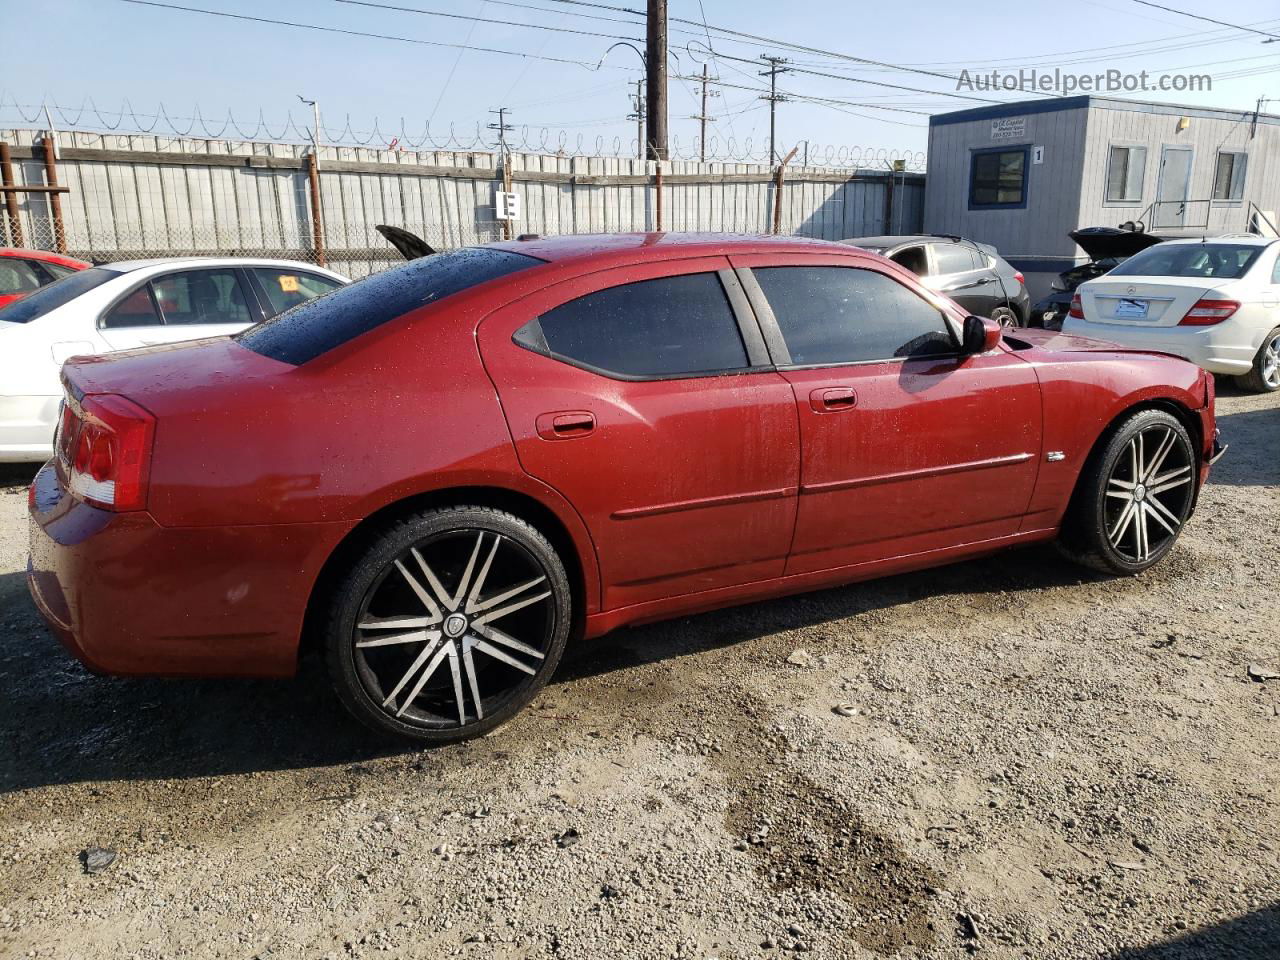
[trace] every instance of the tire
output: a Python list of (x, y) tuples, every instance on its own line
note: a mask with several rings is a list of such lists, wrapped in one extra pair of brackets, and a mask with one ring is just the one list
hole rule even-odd
[(992, 313), (990, 319), (996, 321), (1001, 326), (1003, 330), (1015, 330), (1021, 326), (1017, 312), (1009, 307), (998, 307)]
[(556, 669), (568, 638), (573, 613), (571, 591), (563, 563), (544, 534), (517, 516), (489, 507), (461, 506), (428, 510), (402, 519), (372, 536), (337, 587), (324, 628), (327, 666), (338, 698), (355, 717), (378, 732), (433, 745), (453, 743), (482, 735), (508, 720), (531, 701)]
[(1242, 389), (1262, 393), (1280, 391), (1280, 326), (1268, 332), (1255, 356), (1252, 368), (1249, 373), (1236, 378), (1237, 383)]
[(1194, 505), (1199, 462), (1188, 431), (1176, 417), (1162, 410), (1141, 410), (1127, 417), (1102, 438), (1084, 467), (1064, 520), (1059, 541), (1064, 553), (1074, 561), (1108, 574), (1133, 575), (1152, 567), (1172, 549)]

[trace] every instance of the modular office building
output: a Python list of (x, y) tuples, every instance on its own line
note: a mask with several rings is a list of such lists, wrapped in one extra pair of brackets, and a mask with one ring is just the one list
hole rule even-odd
[(1033, 299), (1044, 295), (1055, 275), (1088, 259), (1067, 234), (1082, 227), (1117, 226), (1131, 221), (1156, 234), (1194, 236), (1251, 232), (1275, 235), (1280, 201), (1280, 116), (1244, 111), (1159, 104), (1090, 96), (1080, 96), (977, 108), (933, 116), (930, 121), (924, 224), (928, 233), (958, 235), (994, 245), (1006, 259), (1025, 274)]

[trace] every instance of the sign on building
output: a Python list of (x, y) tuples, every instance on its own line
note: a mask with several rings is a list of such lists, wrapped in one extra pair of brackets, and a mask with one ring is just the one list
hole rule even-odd
[(520, 218), (520, 199), (518, 193), (498, 191), (495, 196), (495, 219), (500, 220), (516, 220)]
[(1000, 118), (991, 120), (991, 140), (1009, 140), (1020, 139), (1026, 135), (1026, 118), (1021, 116), (1016, 118)]

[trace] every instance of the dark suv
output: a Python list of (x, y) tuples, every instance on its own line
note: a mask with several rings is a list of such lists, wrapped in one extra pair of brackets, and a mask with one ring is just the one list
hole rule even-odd
[(907, 268), (920, 277), (925, 286), (952, 299), (971, 314), (991, 318), (1007, 328), (1027, 326), (1030, 315), (1030, 301), (1022, 274), (1000, 257), (994, 247), (959, 237), (934, 235), (880, 236), (844, 239), (840, 242), (877, 253)]

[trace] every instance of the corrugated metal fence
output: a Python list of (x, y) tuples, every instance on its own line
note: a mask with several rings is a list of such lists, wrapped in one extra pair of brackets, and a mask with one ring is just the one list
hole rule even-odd
[[(52, 170), (41, 131), (0, 131), (9, 151), (14, 185), (48, 187), (51, 173), (65, 193), (11, 193), (0, 243), (58, 250), (96, 262), (170, 255), (263, 255), (323, 262), (353, 278), (403, 262), (374, 228), (385, 223), (414, 232), (439, 249), (500, 239), (504, 225), (494, 220), (494, 194), (502, 185), (502, 161), (492, 153), (398, 152), (349, 147), (322, 147), (316, 156), (322, 229), (315, 230), (311, 191), (311, 148), (286, 144), (60, 132)], [(773, 171), (764, 165), (673, 161), (658, 165), (647, 161), (515, 154), (510, 159), (512, 186), (524, 206), (514, 231), (553, 234), (653, 230), (758, 233), (772, 230), (776, 185)], [(779, 232), (832, 239), (882, 233), (913, 233), (921, 229), (924, 176), (918, 173), (790, 167), (785, 170)]]

